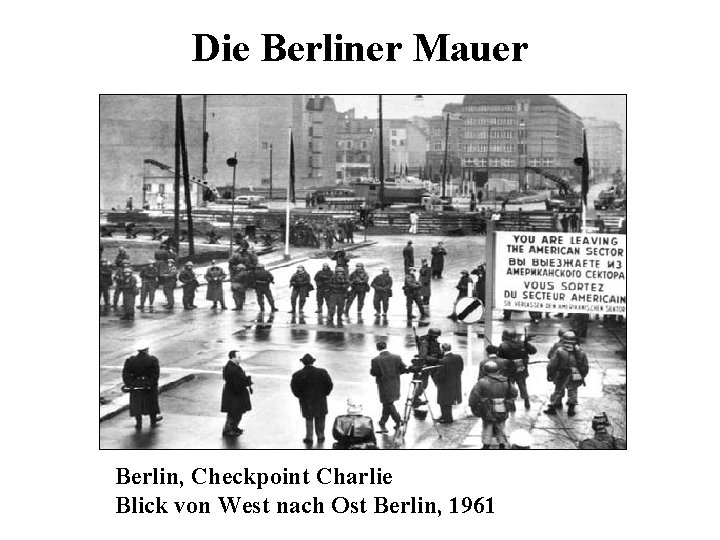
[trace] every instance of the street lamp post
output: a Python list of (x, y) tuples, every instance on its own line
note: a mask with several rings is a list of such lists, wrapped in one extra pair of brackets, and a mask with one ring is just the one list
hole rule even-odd
[(229, 253), (228, 260), (232, 257), (233, 253), (234, 233), (234, 211), (236, 192), (235, 193), (236, 185), (236, 169), (238, 161), (237, 158), (237, 152), (235, 152), (233, 157), (229, 158), (227, 161), (227, 165), (233, 168), (232, 185), (231, 216), (230, 217), (230, 242)]
[(269, 197), (272, 202), (273, 196), (273, 146), (271, 142), (269, 145)]

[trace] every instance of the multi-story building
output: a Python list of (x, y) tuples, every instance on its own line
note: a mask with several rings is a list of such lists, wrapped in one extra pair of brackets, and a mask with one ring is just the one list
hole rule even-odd
[(355, 110), (351, 109), (337, 115), (336, 180), (345, 182), (359, 178), (370, 178), (376, 175), (375, 169), (374, 148), (376, 144), (374, 127), (368, 122), (357, 122), (355, 118)]
[(526, 170), (526, 165), (539, 167), (552, 174), (576, 181), (580, 181), (580, 170), (572, 161), (582, 155), (582, 120), (554, 97), (543, 95), (519, 95), (466, 95), (463, 101), (460, 140), (460, 150), (464, 180), (473, 182), (478, 188), (484, 185), (488, 179), (497, 178), (516, 182), (521, 188), (553, 185), (541, 176)]
[(617, 122), (590, 117), (583, 120), (587, 137), (588, 153), (590, 163), (591, 177), (597, 180), (609, 178), (619, 169), (624, 170), (623, 160), (624, 138), (623, 130)]
[[(270, 149), (272, 145), (273, 172), (271, 179), (277, 195), (281, 195), (287, 186), (289, 175), (289, 128), (292, 128), (295, 153), (296, 186), (297, 190), (335, 184), (336, 112), (332, 97), (296, 95), (208, 95), (203, 106), (203, 96), (183, 96), (185, 128), (190, 174), (199, 178), (203, 175), (203, 119), (206, 125), (207, 141), (207, 166), (204, 178), (214, 186), (221, 188), (232, 184), (232, 171), (226, 163), (237, 152), (236, 187), (266, 192), (270, 186)], [(175, 95), (105, 95), (100, 97), (100, 164), (101, 208), (122, 207), (127, 197), (132, 195), (138, 207), (149, 184), (154, 195), (156, 189), (170, 196), (173, 181), (170, 175), (154, 169), (149, 171), (143, 160), (152, 159), (174, 167), (175, 143)], [(166, 203), (172, 203), (172, 197), (166, 197)]]
[(435, 182), (441, 182), (445, 156), (446, 126), (447, 128), (447, 162), (445, 166), (446, 178), (450, 179), (460, 176), (462, 170), (460, 149), (462, 126), (462, 104), (447, 104), (443, 109), (441, 116), (435, 116), (428, 119), (429, 148), (426, 154), (425, 177)]

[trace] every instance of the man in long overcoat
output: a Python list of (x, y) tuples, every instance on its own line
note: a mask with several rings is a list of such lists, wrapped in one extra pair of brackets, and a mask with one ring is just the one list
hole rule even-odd
[(333, 384), (332, 379), (326, 370), (314, 367), (315, 358), (306, 353), (301, 359), (304, 367), (292, 375), (291, 382), (291, 390), (294, 396), (298, 398), (302, 415), (306, 422), (306, 435), (302, 442), (309, 444), (313, 444), (313, 427), (319, 443), (324, 441), (325, 418), (328, 412), (327, 397), (332, 392)]
[(427, 259), (422, 259), (421, 266), (419, 270), (419, 282), (421, 286), (419, 290), (419, 293), (425, 306), (429, 306), (431, 291), (431, 279), (432, 281), (431, 269), (428, 265)]
[(414, 267), (414, 250), (412, 241), (408, 241), (406, 246), (403, 248), (404, 272), (406, 275), (411, 267)]
[(442, 343), (441, 348), (444, 354), (439, 362), (440, 368), (433, 372), (432, 376), (437, 388), (437, 402), (441, 410), (441, 415), (438, 421), (440, 423), (453, 423), (452, 406), (462, 402), (462, 396), (461, 375), (464, 367), (464, 363), (461, 356), (451, 352), (451, 345), (447, 343)]
[(239, 428), (239, 424), (244, 414), (252, 409), (251, 405), (250, 394), (252, 391), (252, 380), (250, 376), (246, 375), (240, 364), (240, 357), (237, 355), (238, 351), (234, 350), (229, 352), (229, 359), (223, 370), (223, 375), (224, 383), (221, 401), (221, 411), (227, 414), (225, 424), (222, 433), (223, 436), (237, 436), (243, 433), (243, 430)]
[(216, 260), (211, 260), (211, 266), (207, 271), (205, 276), (207, 283), (207, 288), (206, 299), (213, 302), (212, 309), (217, 309), (217, 304), (219, 301), (223, 310), (227, 309), (224, 300), (223, 282), (226, 277), (226, 275), (222, 268), (216, 265)]
[(447, 252), (443, 246), (443, 242), (438, 242), (437, 246), (434, 246), (431, 250), (432, 260), (431, 258), (432, 277), (440, 279), (444, 268), (444, 259), (447, 253)]
[(123, 309), (123, 315), (121, 318), (125, 320), (130, 320), (134, 319), (135, 311), (135, 299), (138, 291), (137, 286), (137, 281), (132, 272), (132, 267), (126, 266), (117, 284), (118, 289), (122, 293)]
[(370, 375), (375, 377), (378, 389), (379, 398), (382, 405), (382, 410), (378, 432), (383, 433), (387, 433), (386, 422), (390, 416), (395, 423), (395, 429), (398, 429), (402, 424), (402, 420), (395, 406), (394, 402), (400, 398), (400, 375), (407, 372), (407, 367), (402, 360), (400, 356), (393, 354), (386, 350), (387, 346), (386, 342), (380, 341), (375, 345), (380, 354), (371, 360), (371, 364)]
[(136, 419), (136, 429), (142, 429), (142, 415), (150, 415), (151, 425), (153, 428), (163, 417), (159, 415), (160, 411), (158, 400), (158, 383), (160, 371), (158, 359), (148, 353), (148, 347), (141, 347), (137, 354), (126, 359), (122, 374), (123, 383), (129, 390), (130, 395), (129, 406), (129, 414)]
[(112, 268), (109, 266), (107, 258), (100, 261), (100, 267), (99, 271), (100, 277), (100, 297), (103, 299), (105, 307), (108, 308), (110, 304), (110, 300), (109, 289), (113, 282), (113, 273)]

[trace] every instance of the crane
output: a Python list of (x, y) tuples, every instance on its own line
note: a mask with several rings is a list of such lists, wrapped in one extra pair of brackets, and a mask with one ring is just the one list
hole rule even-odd
[(532, 166), (524, 166), (525, 169), (536, 173), (556, 183), (559, 187), (560, 196), (565, 197), (574, 193), (571, 185), (564, 179), (556, 175), (546, 171), (540, 168)]
[[(194, 176), (190, 176), (189, 180), (205, 189), (209, 190), (214, 196), (216, 198), (221, 198), (218, 190), (208, 182), (198, 178)], [(175, 174), (175, 170), (170, 166), (153, 159), (145, 159), (144, 162), (145, 164), (154, 166), (163, 170), (167, 172), (168, 174), (173, 175)]]

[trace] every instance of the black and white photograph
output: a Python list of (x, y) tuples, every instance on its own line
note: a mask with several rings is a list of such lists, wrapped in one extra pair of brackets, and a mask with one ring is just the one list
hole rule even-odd
[(100, 449), (459, 449), (626, 449), (626, 263), (627, 258), (626, 95), (469, 94), (465, 95), (181, 94), (100, 94), (99, 103), (100, 304), (99, 309)]

